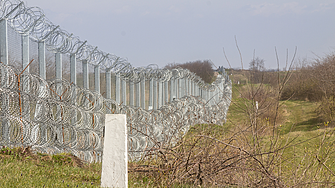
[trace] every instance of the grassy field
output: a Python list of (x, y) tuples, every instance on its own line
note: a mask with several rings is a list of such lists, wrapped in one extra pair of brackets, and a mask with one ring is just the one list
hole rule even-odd
[[(277, 162), (278, 168), (273, 171), (283, 172), (284, 177), (292, 178), (287, 180), (293, 185), (299, 180), (299, 176), (305, 175), (306, 172), (311, 173), (308, 177), (315, 177), (316, 181), (322, 175), (328, 176), (335, 171), (334, 161), (335, 157), (333, 149), (334, 140), (334, 127), (330, 127), (327, 122), (323, 122), (319, 120), (315, 111), (318, 104), (313, 102), (303, 101), (281, 101), (284, 118), (278, 130), (280, 143), (290, 142), (293, 146), (283, 149), (281, 160)], [(29, 149), (21, 148), (2, 148), (0, 154), (0, 183), (1, 187), (99, 187), (101, 174), (101, 164), (89, 164), (83, 163), (75, 157), (69, 154), (60, 154), (52, 156), (41, 154), (32, 154)], [(223, 139), (231, 134), (238, 124), (242, 123), (246, 120), (242, 106), (247, 102), (234, 92), (234, 99), (229, 110), (226, 123), (222, 126), (216, 125), (197, 125), (191, 128), (185, 139), (191, 138), (200, 133), (208, 132), (206, 134)], [(155, 176), (149, 175), (145, 173), (130, 171), (134, 166), (143, 165), (143, 164), (130, 163), (129, 182), (129, 187), (165, 187), (164, 180), (165, 176), (164, 172), (155, 171)], [(193, 187), (192, 183), (186, 183), (181, 185), (174, 184), (175, 187)], [(271, 138), (265, 136), (262, 142), (267, 143), (271, 142)], [(328, 180), (334, 182), (334, 178)], [(236, 86), (235, 89), (241, 89)], [(157, 164), (150, 164), (154, 166)]]

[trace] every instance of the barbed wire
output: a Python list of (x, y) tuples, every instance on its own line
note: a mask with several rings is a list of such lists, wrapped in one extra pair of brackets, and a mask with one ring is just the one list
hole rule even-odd
[[(0, 64), (0, 81), (1, 110), (0, 118), (2, 119), (1, 124), (0, 145), (31, 146), (38, 151), (48, 153), (71, 152), (88, 161), (100, 161), (103, 145), (103, 134), (105, 113), (127, 114), (128, 142), (131, 159), (138, 159), (148, 150), (163, 144), (173, 144), (184, 134), (186, 133), (191, 125), (206, 123), (219, 123), (225, 119), (231, 97), (231, 90), (220, 92), (220, 100), (215, 105), (211, 105), (201, 97), (187, 96), (173, 101), (163, 106), (158, 110), (151, 111), (131, 106), (121, 105), (111, 99), (105, 99), (101, 94), (79, 87), (64, 80), (58, 80), (46, 81), (38, 76), (29, 74), (20, 74), (12, 67)], [(231, 86), (220, 74), (215, 82), (225, 84), (227, 88)]]
[(168, 81), (173, 77), (177, 79), (180, 78), (187, 78), (197, 83), (199, 87), (208, 90), (213, 88), (210, 84), (206, 84), (202, 79), (190, 71), (183, 69), (177, 69), (171, 70), (163, 69), (159, 69), (158, 66), (152, 65), (146, 66), (148, 67), (135, 68), (129, 63), (127, 59), (119, 57), (113, 54), (107, 53), (100, 50), (96, 47), (91, 45), (86, 41), (79, 40), (79, 37), (73, 35), (62, 29), (58, 25), (54, 25), (50, 20), (49, 21), (43, 12), (43, 10), (38, 7), (26, 7), (22, 1), (18, 0), (0, 0), (0, 20), (7, 19), (10, 26), (16, 31), (21, 34), (27, 34), (33, 41), (38, 42), (44, 41), (48, 50), (55, 53), (70, 54), (75, 54), (78, 60), (86, 60), (91, 64), (107, 71), (112, 71), (120, 74), (123, 79), (132, 81), (135, 83), (139, 82), (144, 79), (148, 80), (152, 78), (158, 81)]
[(38, 76), (17, 70), (12, 67), (0, 63), (0, 114), (1, 122), (0, 144), (10, 146), (31, 146), (39, 152), (48, 153), (70, 152), (87, 161), (97, 161), (101, 160), (103, 144), (103, 131), (105, 114), (111, 113), (120, 114), (127, 114), (128, 143), (131, 159), (137, 160), (153, 148), (166, 144), (173, 144), (188, 130), (191, 125), (202, 123), (218, 123), (224, 121), (230, 104), (231, 96), (231, 82), (227, 74), (218, 75), (216, 80), (211, 84), (205, 83), (200, 77), (186, 69), (177, 68), (172, 70), (161, 69), (156, 65), (149, 65), (145, 67), (133, 68), (126, 58), (122, 58), (112, 54), (104, 52), (64, 30), (47, 19), (42, 10), (37, 7), (26, 7), (21, 0), (0, 0), (0, 20), (6, 19), (9, 25), (17, 32), (23, 35), (29, 35), (30, 39), (36, 42), (45, 42), (47, 50), (56, 53), (75, 55), (76, 59), (83, 60), (106, 71), (110, 71), (121, 76), (123, 80), (137, 83), (143, 80), (155, 80), (161, 82), (166, 82), (172, 79), (187, 79), (194, 82), (199, 88), (213, 92), (219, 100), (206, 101), (200, 97), (188, 96), (174, 100), (157, 110), (146, 110), (141, 108), (123, 105), (111, 99), (106, 99), (99, 93), (81, 88), (76, 85), (65, 80), (51, 80), (47, 81)]

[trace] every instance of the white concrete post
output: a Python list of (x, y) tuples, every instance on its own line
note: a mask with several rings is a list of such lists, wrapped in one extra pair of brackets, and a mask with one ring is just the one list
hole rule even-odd
[(105, 123), (105, 130), (104, 143), (102, 164), (101, 187), (107, 187), (128, 188), (128, 158), (127, 137), (126, 114), (106, 114)]

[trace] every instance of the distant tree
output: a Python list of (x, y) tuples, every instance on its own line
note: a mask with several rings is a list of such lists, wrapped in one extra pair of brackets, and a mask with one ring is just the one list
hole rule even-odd
[(166, 69), (171, 69), (178, 68), (178, 67), (190, 70), (192, 72), (193, 72), (204, 80), (204, 82), (209, 83), (213, 82), (214, 78), (215, 78), (214, 73), (213, 67), (212, 66), (212, 62), (208, 60), (200, 61), (202, 60), (196, 60), (198, 61), (184, 63), (182, 64), (171, 63), (165, 66)]
[(264, 73), (265, 69), (264, 64), (265, 61), (264, 60), (257, 57), (257, 58), (252, 60), (249, 64), (250, 76), (250, 81), (253, 83), (261, 83), (263, 80)]
[(257, 58), (252, 60), (249, 64), (249, 70), (254, 71), (263, 71), (265, 70), (264, 65), (265, 60), (264, 62), (264, 60), (259, 58), (258, 56)]

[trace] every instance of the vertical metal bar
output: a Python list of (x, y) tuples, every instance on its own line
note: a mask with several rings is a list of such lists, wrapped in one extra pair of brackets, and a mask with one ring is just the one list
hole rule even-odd
[(140, 107), (140, 82), (139, 82), (135, 84), (135, 93), (136, 103), (136, 107)]
[(106, 97), (107, 99), (111, 99), (111, 94), (112, 96), (111, 89), (111, 71), (106, 71), (106, 75), (105, 73), (106, 79)]
[[(60, 53), (56, 53), (55, 56), (55, 70), (56, 80), (62, 80), (62, 54)], [(62, 93), (62, 85), (60, 81), (58, 84), (57, 82), (56, 89), (56, 93), (59, 95), (63, 94)]]
[(145, 109), (145, 79), (142, 79), (141, 82), (141, 108), (144, 109)]
[(71, 54), (70, 57), (70, 81), (74, 84), (76, 85), (77, 83), (76, 66), (76, 54)]
[[(22, 55), (22, 71), (29, 63), (29, 35), (27, 34), (23, 34), (21, 35)], [(29, 66), (25, 71), (25, 73), (29, 73), (30, 71)]]
[(151, 78), (149, 84), (149, 103), (148, 110), (152, 110), (153, 108), (153, 78)]
[(219, 93), (220, 95), (219, 88), (216, 88), (215, 91), (215, 104), (218, 104), (220, 99), (219, 98)]
[[(207, 101), (210, 101), (211, 97), (211, 93), (209, 89), (207, 91)], [(210, 102), (207, 104), (212, 104)]]
[(121, 91), (121, 81), (120, 74), (116, 74), (115, 77), (115, 95), (116, 101), (119, 105), (121, 102), (121, 93), (120, 95)]
[(134, 106), (134, 82), (133, 81), (129, 81), (129, 104), (130, 106)]
[(169, 102), (169, 98), (168, 85), (168, 81), (165, 81), (164, 84), (164, 98), (163, 105), (166, 105), (164, 104)]
[(192, 79), (192, 95), (195, 96), (195, 83)]
[(183, 79), (179, 78), (181, 79), (178, 79), (178, 98), (182, 98), (183, 96), (183, 92), (182, 85)]
[(0, 60), (3, 64), (8, 65), (8, 32), (7, 23), (7, 19), (4, 19), (0, 20)]
[(187, 82), (188, 86), (188, 95), (192, 95), (192, 92), (191, 81), (192, 80), (188, 79), (188, 84)]
[(89, 77), (88, 64), (87, 60), (82, 60), (82, 64), (83, 78), (83, 88), (88, 89), (89, 89)]
[[(111, 93), (112, 95), (111, 90), (111, 71), (109, 70), (107, 70), (105, 74), (106, 84), (106, 99), (111, 99)], [(110, 109), (111, 109), (111, 107), (109, 104), (107, 111), (106, 109), (107, 114), (111, 114), (112, 113)]]
[[(72, 104), (74, 105), (78, 104), (76, 102), (76, 87), (77, 83), (76, 68), (76, 54), (71, 54), (70, 57), (70, 81), (75, 85), (72, 85)], [(74, 112), (73, 117), (71, 121), (71, 124), (74, 126), (76, 124), (77, 120), (77, 116), (76, 112)]]
[(163, 99), (163, 82), (161, 81), (159, 81), (158, 90), (159, 90), (158, 93), (158, 109), (160, 109), (162, 105)]
[(177, 78), (174, 79), (175, 87), (175, 98), (177, 99), (179, 96), (179, 78), (175, 79)]
[(94, 78), (95, 84), (95, 91), (99, 93), (100, 93), (100, 69), (99, 65), (95, 65), (97, 66), (94, 66), (94, 72), (95, 80)]
[[(7, 19), (3, 19), (1, 20), (0, 21), (0, 60), (3, 64), (8, 65), (8, 40)], [(3, 137), (3, 139), (2, 139), (5, 145), (10, 140), (9, 127), (9, 123), (6, 119), (6, 118), (2, 118), (1, 122), (2, 124), (1, 129)], [(0, 100), (2, 101), (1, 104), (1, 108), (0, 115), (3, 117), (4, 117), (4, 113), (8, 110), (9, 103), (8, 105), (9, 97), (9, 96), (3, 93), (3, 97)], [(1, 75), (3, 75), (7, 76), (7, 72), (6, 71), (2, 69), (1, 71)], [(4, 84), (7, 84), (4, 86), (7, 86), (9, 84), (7, 80)]]
[(55, 56), (55, 71), (56, 79), (57, 79), (61, 80), (62, 78), (62, 54), (60, 53), (56, 53)]
[(183, 89), (184, 87), (184, 95), (182, 96), (184, 96), (188, 95), (188, 78), (185, 77), (184, 80), (184, 84), (183, 82), (184, 86)]
[(157, 81), (155, 80), (153, 80), (153, 109), (156, 110), (157, 110)]
[(175, 80), (173, 76), (170, 80), (170, 102), (172, 102), (174, 100), (175, 96)]
[(122, 101), (123, 105), (127, 105), (127, 100), (126, 87), (127, 85), (125, 80), (123, 79), (121, 79), (122, 91), (121, 89)]
[(38, 53), (39, 69), (39, 74), (41, 78), (46, 79), (46, 69), (45, 52), (45, 42), (43, 41), (39, 42), (38, 43)]

